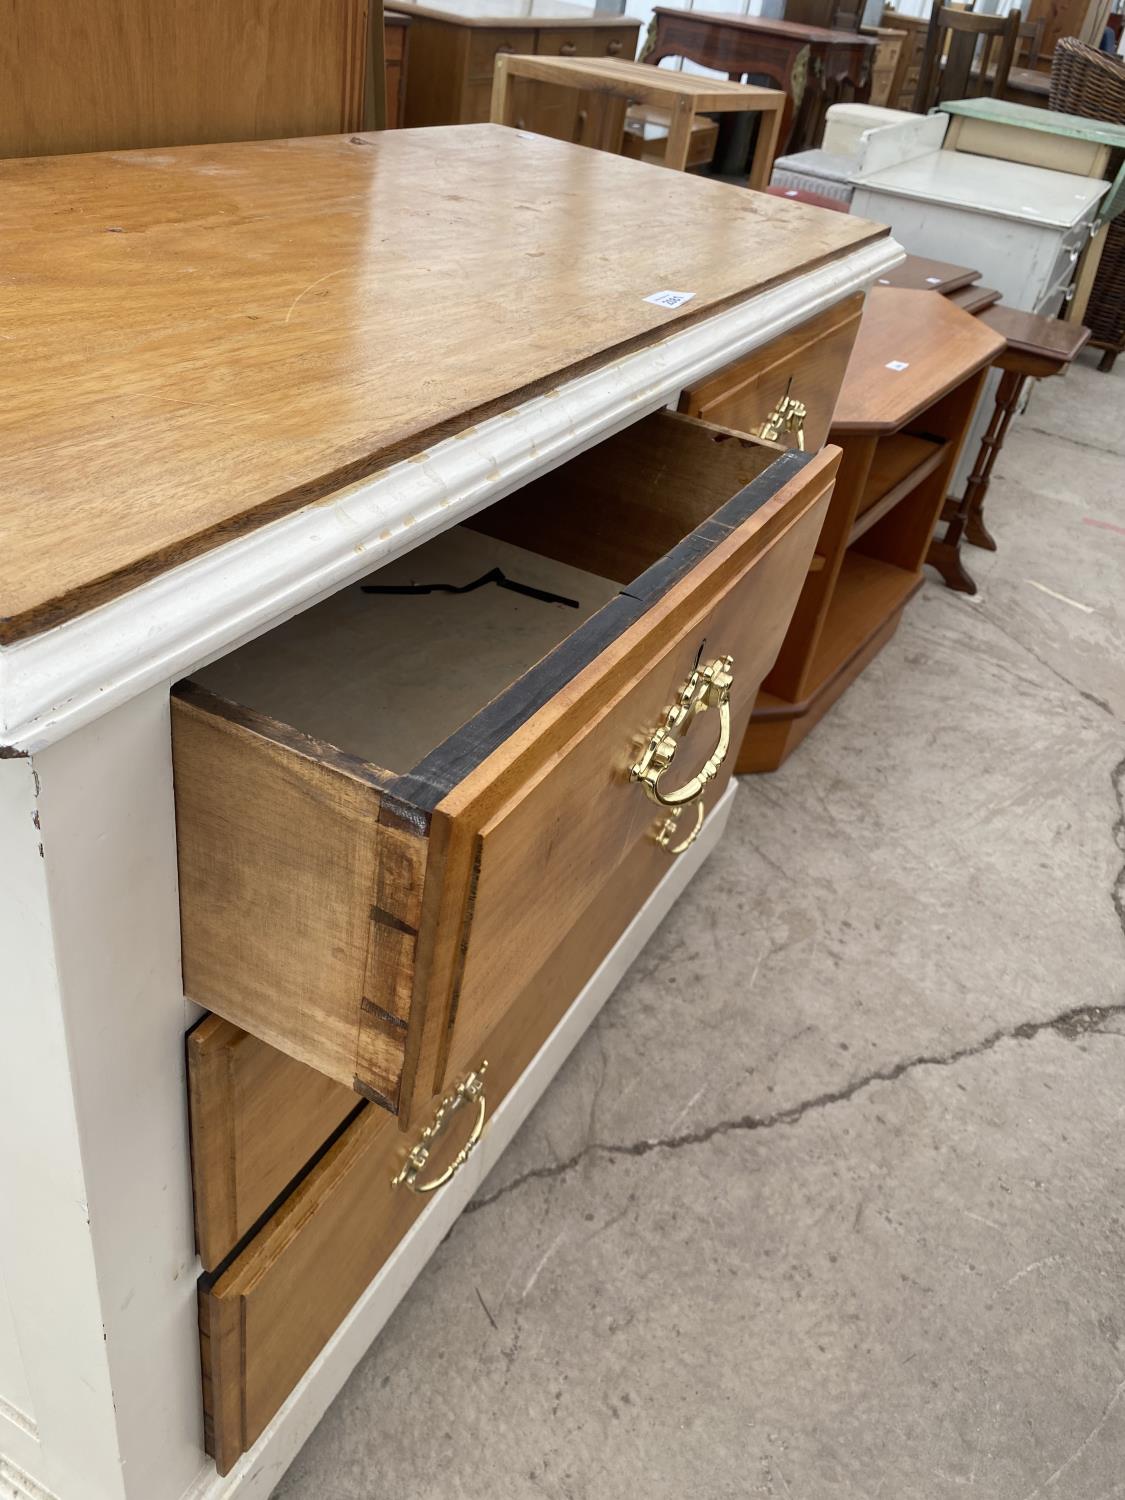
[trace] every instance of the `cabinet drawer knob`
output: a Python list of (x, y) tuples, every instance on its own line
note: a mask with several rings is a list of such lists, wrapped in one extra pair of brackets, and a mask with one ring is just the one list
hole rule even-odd
[[(484, 1076), (489, 1063), (485, 1060), (450, 1094), (439, 1105), (430, 1124), (424, 1129), (419, 1140), (411, 1150), (401, 1168), (392, 1180), (392, 1187), (404, 1186), (417, 1194), (428, 1194), (445, 1185), (467, 1161), (481, 1138), (484, 1127), (487, 1104), (484, 1089)], [(440, 1174), (426, 1181), (420, 1179), (428, 1164), (434, 1145), (446, 1131), (455, 1115), (475, 1101), (477, 1113), (471, 1132), (461, 1149)]]
[[(630, 778), (640, 783), (646, 795), (653, 801), (665, 807), (680, 808), (699, 799), (706, 787), (717, 776), (730, 749), (731, 739), (730, 693), (733, 681), (733, 658), (721, 656), (692, 672), (672, 707), (667, 710), (663, 724), (653, 732), (641, 756), (630, 768)], [(719, 733), (715, 749), (698, 774), (674, 790), (665, 790), (660, 782), (672, 763), (682, 735), (686, 733), (697, 716), (711, 708), (718, 709)]]

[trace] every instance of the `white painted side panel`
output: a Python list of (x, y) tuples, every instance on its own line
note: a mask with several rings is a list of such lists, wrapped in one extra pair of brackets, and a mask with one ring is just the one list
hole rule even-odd
[(893, 235), (908, 253), (973, 268), (981, 273), (981, 284), (998, 289), (1007, 305), (1027, 311), (1032, 310), (1056, 261), (1065, 232), (1055, 227), (1003, 219), (936, 202), (892, 195), (867, 182), (857, 183), (851, 211), (891, 226)]
[(23, 1385), (42, 1446), (41, 1454), (27, 1432), (8, 1422), (0, 1424), (0, 1451), (26, 1469), (47, 1490), (65, 1493), (68, 1500), (124, 1500), (105, 1341), (103, 1333), (78, 1129), (71, 1096), (70, 1062), (59, 1002), (59, 984), (49, 920), (46, 863), (40, 852), (35, 772), (26, 759), (0, 759), (0, 980), (5, 1032), (0, 1062), (0, 1254), (24, 1374)]
[[(184, 1042), (186, 1019), (179, 960), (179, 924), (168, 692), (164, 683), (35, 757), (57, 980), (70, 1060), (68, 1084), (78, 1128), (96, 1286), (83, 1301), (86, 1316), (94, 1314), (117, 1417), (99, 1427), (98, 1441), (115, 1440), (116, 1481), (88, 1482), (87, 1488), (59, 1487), (64, 1500), (165, 1499), (181, 1492), (200, 1464), (202, 1427), (195, 1287), (197, 1270), (191, 1209)], [(89, 1435), (68, 1427), (51, 1438), (65, 1450), (72, 1467), (84, 1467)], [(52, 1368), (52, 1380), (66, 1379), (64, 1352)]]
[[(37, 1432), (30, 1389), (3, 1273), (3, 1265), (0, 1261), (0, 1417), (20, 1429), (28, 1436), (34, 1438)], [(7, 1216), (6, 1211), (0, 1219), (0, 1224)]]

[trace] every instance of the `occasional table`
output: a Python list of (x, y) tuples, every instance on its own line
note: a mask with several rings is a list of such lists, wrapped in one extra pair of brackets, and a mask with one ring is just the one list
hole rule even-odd
[(584, 145), (617, 152), (622, 150), (626, 112), (630, 104), (658, 109), (668, 116), (668, 134), (662, 164), (680, 171), (687, 168), (695, 118), (702, 113), (741, 112), (761, 115), (748, 177), (749, 187), (764, 191), (768, 184), (786, 96), (781, 91), (649, 67), (639, 63), (599, 58), (571, 59), (508, 55), (496, 58), (491, 121), (570, 139)]
[(970, 268), (921, 256), (907, 254), (903, 261), (879, 278), (877, 284), (911, 290), (930, 290), (946, 296), (979, 280), (980, 273)]
[(930, 561), (944, 573), (943, 561), (948, 560), (950, 544), (955, 548), (962, 531), (967, 542), (994, 552), (996, 545), (984, 522), (984, 507), (994, 463), (1014, 414), (1018, 410), (1028, 381), (1064, 373), (1090, 338), (1090, 329), (1074, 323), (1040, 317), (996, 304), (979, 314), (981, 321), (1004, 336), (1008, 347), (993, 363), (1003, 373), (997, 390), (992, 418), (984, 434), (963, 497), (948, 501), (950, 527), (943, 541), (936, 543)]
[(905, 605), (921, 585), (922, 571), (954, 466), (989, 366), (1004, 351), (1005, 337), (935, 294), (876, 285), (869, 295), (828, 438), (843, 449), (843, 460), (813, 561), (782, 649), (758, 696), (738, 765), (739, 772), (775, 770), (895, 633)]
[(834, 102), (866, 102), (869, 94), (871, 66), (877, 41), (861, 35), (761, 17), (678, 10), (657, 5), (643, 62), (655, 64), (668, 57), (683, 57), (699, 65), (720, 71), (737, 81), (751, 76), (767, 78), (787, 94), (789, 102), (782, 122), (779, 149), (792, 152), (819, 145), (827, 108)]

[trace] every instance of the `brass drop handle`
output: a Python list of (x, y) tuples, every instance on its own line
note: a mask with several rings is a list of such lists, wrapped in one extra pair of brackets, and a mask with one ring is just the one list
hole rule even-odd
[[(392, 1187), (404, 1186), (417, 1194), (429, 1194), (444, 1186), (466, 1162), (480, 1140), (483, 1132), (487, 1105), (484, 1089), (484, 1075), (489, 1065), (486, 1059), (439, 1105), (431, 1122), (424, 1130), (399, 1171), (392, 1180)], [(426, 1168), (434, 1145), (448, 1128), (452, 1118), (466, 1106), (476, 1102), (477, 1114), (471, 1131), (464, 1145), (442, 1173), (427, 1181), (418, 1181)]]
[(805, 448), (804, 424), (808, 414), (807, 405), (790, 394), (792, 383), (791, 378), (783, 396), (754, 435), (767, 441), (779, 441), (784, 434), (791, 433), (795, 435), (798, 449), (803, 452)]
[(568, 42), (561, 45), (559, 50), (561, 55), (566, 56), (574, 56), (578, 53), (576, 44)]
[(606, 48), (607, 55), (614, 56), (621, 55), (623, 43), (619, 40), (615, 39), (608, 42)]
[[(667, 710), (663, 724), (654, 731), (639, 759), (630, 768), (630, 779), (640, 783), (649, 799), (665, 807), (680, 808), (699, 799), (707, 786), (717, 775), (730, 749), (731, 739), (730, 693), (733, 682), (733, 658), (721, 656), (692, 672), (672, 707)], [(673, 791), (666, 791), (660, 782), (674, 760), (680, 736), (688, 730), (697, 715), (712, 708), (718, 709), (719, 733), (715, 749), (697, 775)]]
[(705, 810), (702, 797), (694, 803), (695, 813), (694, 823), (687, 835), (678, 842), (673, 842), (679, 830), (679, 821), (684, 809), (678, 809), (670, 813), (658, 826), (655, 832), (655, 839), (659, 846), (674, 857), (686, 851), (699, 835), (702, 829), (705, 816)]

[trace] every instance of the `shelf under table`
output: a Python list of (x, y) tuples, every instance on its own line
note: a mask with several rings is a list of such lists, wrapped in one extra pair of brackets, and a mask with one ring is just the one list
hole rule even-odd
[(855, 520), (849, 534), (849, 546), (893, 509), (938, 467), (947, 445), (944, 440), (905, 433), (897, 433), (881, 439), (877, 445), (868, 478), (861, 496)]
[(860, 553), (848, 552), (843, 560), (812, 662), (808, 694), (801, 702), (791, 702), (765, 690), (759, 693), (753, 716), (755, 720), (799, 718), (806, 714), (817, 698), (903, 606), (921, 584), (920, 575)]

